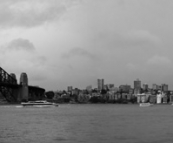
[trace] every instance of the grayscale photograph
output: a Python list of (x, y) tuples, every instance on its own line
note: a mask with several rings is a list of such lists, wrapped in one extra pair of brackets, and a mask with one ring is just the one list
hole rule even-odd
[(173, 143), (173, 138), (173, 38), (173, 0), (0, 0), (0, 143)]

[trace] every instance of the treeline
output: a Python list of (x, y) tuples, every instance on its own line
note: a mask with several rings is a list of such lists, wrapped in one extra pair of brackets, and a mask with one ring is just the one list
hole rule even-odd
[(91, 92), (89, 92), (85, 90), (86, 91), (81, 91), (77, 93), (73, 93), (64, 91), (55, 92), (53, 91), (49, 91), (45, 93), (46, 98), (49, 102), (50, 101), (58, 103), (119, 103), (123, 104), (130, 103), (136, 103), (138, 98), (130, 94), (120, 92), (112, 93), (105, 90), (103, 90), (100, 92), (94, 90)]

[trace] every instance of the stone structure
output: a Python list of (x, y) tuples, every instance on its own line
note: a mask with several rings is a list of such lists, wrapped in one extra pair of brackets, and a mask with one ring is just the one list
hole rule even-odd
[(28, 101), (28, 78), (26, 73), (21, 73), (20, 79), (21, 91), (21, 99), (27, 101)]

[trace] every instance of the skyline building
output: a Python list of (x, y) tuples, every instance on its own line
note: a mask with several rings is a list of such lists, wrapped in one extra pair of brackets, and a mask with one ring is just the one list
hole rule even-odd
[(121, 85), (120, 84), (119, 89), (123, 92), (129, 93), (131, 88), (131, 86), (126, 84), (127, 85)]
[(100, 90), (104, 89), (104, 79), (99, 79), (97, 80), (98, 84), (98, 90)]
[(165, 84), (160, 85), (162, 86), (162, 91), (167, 92), (168, 90), (168, 86), (169, 85)]
[(148, 84), (144, 83), (146, 84), (143, 84), (143, 89), (144, 91), (148, 90)]
[(152, 87), (153, 90), (157, 90), (158, 89), (158, 85), (157, 84), (153, 84)]
[(134, 81), (134, 94), (136, 94), (136, 95), (140, 93), (141, 91), (141, 81), (138, 79)]
[(68, 92), (72, 92), (73, 88), (72, 86), (68, 86), (67, 89)]
[(114, 84), (105, 84), (104, 87), (104, 89), (109, 89), (109, 90), (113, 88), (114, 88)]
[(141, 87), (141, 81), (138, 79), (134, 81), (134, 89), (140, 89)]

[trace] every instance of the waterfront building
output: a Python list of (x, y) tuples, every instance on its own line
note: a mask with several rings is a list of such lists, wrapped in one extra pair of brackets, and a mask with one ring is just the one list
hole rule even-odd
[(163, 98), (163, 103), (167, 103), (168, 99), (167, 95), (164, 95)]
[(119, 88), (121, 92), (128, 93), (130, 92), (131, 86), (126, 84), (127, 85), (120, 85)]
[(157, 104), (163, 103), (162, 102), (162, 95), (160, 90), (159, 93), (157, 95)]
[(146, 94), (142, 93), (143, 94), (137, 94), (137, 103), (144, 103), (148, 100), (148, 96)]
[(108, 98), (109, 102), (115, 102), (115, 101), (117, 98), (117, 96), (114, 91), (109, 91), (108, 94)]
[(98, 84), (98, 89), (100, 92), (103, 88), (104, 90), (104, 79), (99, 79), (97, 80)]
[(149, 102), (153, 104), (157, 103), (156, 102), (156, 97), (157, 99), (156, 95), (150, 95), (149, 98)]
[(170, 95), (169, 99), (170, 97), (170, 103), (173, 103), (173, 92), (171, 92)]
[(81, 103), (87, 103), (91, 97), (90, 95), (85, 94), (84, 95), (81, 91), (78, 96), (78, 101)]

